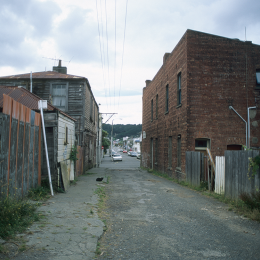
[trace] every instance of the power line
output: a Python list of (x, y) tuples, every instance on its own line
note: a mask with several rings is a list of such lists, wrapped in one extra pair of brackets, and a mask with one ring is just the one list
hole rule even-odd
[(120, 80), (119, 93), (118, 104), (118, 108), (119, 110), (120, 96), (121, 92), (122, 76), (123, 65), (124, 51), (125, 39), (126, 29), (127, 13), (128, 4), (128, 0), (126, 0), (126, 4), (125, 19), (124, 32), (123, 45), (122, 58), (121, 71)]

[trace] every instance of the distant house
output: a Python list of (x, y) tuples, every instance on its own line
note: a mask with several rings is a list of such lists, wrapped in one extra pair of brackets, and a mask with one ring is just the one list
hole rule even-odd
[[(243, 144), (257, 150), (260, 146), (260, 115), (259, 111), (260, 89), (260, 46), (248, 41), (227, 38), (191, 30), (187, 30), (171, 53), (166, 53), (163, 58), (163, 64), (152, 80), (147, 80), (143, 92), (143, 111), (142, 128), (143, 132), (142, 147), (142, 166), (152, 168), (178, 178), (185, 178), (186, 151), (198, 151), (206, 154), (207, 148), (211, 151), (212, 156), (223, 156), (225, 150), (243, 149)], [(249, 129), (245, 129), (248, 122)]]
[[(64, 187), (70, 180), (74, 180), (74, 161), (69, 160), (71, 150), (75, 142), (75, 126), (76, 120), (62, 111), (58, 109), (49, 103), (48, 104), (48, 108), (44, 112), (45, 127), (48, 151), (50, 167), (52, 178), (53, 186), (60, 187)], [(39, 113), (38, 101), (42, 99), (22, 87), (0, 86), (0, 110), (2, 113), (3, 103), (3, 96), (4, 94), (23, 105)], [(41, 155), (41, 180), (48, 179), (48, 172), (44, 145), (42, 136)], [(0, 120), (0, 135), (2, 132), (2, 120)], [(19, 150), (23, 152), (23, 149)], [(15, 158), (11, 159), (15, 161)]]
[[(75, 128), (76, 138), (76, 144), (82, 147), (82, 151), (84, 158), (84, 170), (86, 170), (97, 165), (99, 160), (98, 155), (101, 148), (98, 141), (100, 139), (99, 134), (99, 115), (98, 117), (99, 109), (98, 105), (96, 102), (91, 89), (88, 78), (67, 74), (67, 68), (61, 66), (61, 60), (59, 66), (53, 67), (53, 71), (36, 72), (32, 73), (32, 92), (44, 100), (48, 100), (48, 102), (59, 109), (77, 120)], [(25, 74), (0, 77), (0, 85), (11, 86), (19, 86), (30, 91), (31, 83), (30, 79), (31, 75), (29, 72)]]

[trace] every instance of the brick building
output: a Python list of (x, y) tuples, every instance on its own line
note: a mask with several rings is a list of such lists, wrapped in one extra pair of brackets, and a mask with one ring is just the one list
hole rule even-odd
[[(164, 55), (163, 64), (153, 79), (146, 81), (146, 86), (143, 90), (143, 119), (142, 162), (142, 166), (155, 169), (159, 171), (168, 173), (168, 175), (180, 178), (185, 178), (185, 151), (200, 151), (205, 153), (206, 148), (210, 148), (213, 158), (224, 155), (225, 150), (243, 149), (243, 145), (247, 145), (247, 139), (249, 147), (259, 148), (260, 144), (260, 115), (258, 106), (260, 94), (260, 46), (248, 41), (241, 41), (190, 30), (187, 30), (172, 52)], [(246, 121), (250, 121), (249, 141), (246, 125)], [(248, 110), (250, 115), (248, 120)]]

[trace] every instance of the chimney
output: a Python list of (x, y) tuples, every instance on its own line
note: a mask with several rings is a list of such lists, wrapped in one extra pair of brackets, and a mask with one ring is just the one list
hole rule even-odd
[(53, 66), (53, 71), (55, 71), (60, 73), (67, 74), (67, 67), (62, 67), (61, 64), (61, 60), (59, 60), (59, 65), (57, 66)]
[(163, 59), (163, 64), (165, 64), (166, 60), (167, 60), (171, 53), (165, 53)]
[(151, 80), (146, 80), (145, 82), (146, 84), (146, 88), (151, 82)]

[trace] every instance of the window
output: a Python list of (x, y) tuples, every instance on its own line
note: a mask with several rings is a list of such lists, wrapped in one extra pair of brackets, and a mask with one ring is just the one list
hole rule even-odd
[(178, 135), (177, 142), (177, 167), (179, 167), (180, 169), (181, 165), (181, 135)]
[(169, 109), (169, 88), (167, 83), (166, 88), (166, 101), (165, 112), (168, 113)]
[(67, 145), (68, 143), (68, 128), (66, 125), (65, 130), (65, 132), (64, 145)]
[(199, 139), (195, 139), (195, 150), (206, 150), (206, 148), (209, 148), (210, 150), (210, 139), (206, 138), (197, 138)]
[(53, 84), (52, 87), (52, 105), (56, 106), (58, 108), (63, 111), (66, 111), (67, 109), (67, 87), (64, 83), (63, 85), (59, 84)]
[(151, 138), (150, 141), (150, 168), (153, 169), (153, 138)]
[(90, 97), (90, 118), (92, 122), (93, 120), (93, 99), (91, 95)]
[(153, 121), (153, 100), (151, 100), (151, 121)]
[(180, 105), (181, 103), (181, 73), (178, 74), (177, 83), (177, 105)]
[(260, 89), (260, 70), (257, 70), (256, 73), (256, 87), (259, 87)]
[(155, 164), (157, 164), (158, 158), (158, 138), (156, 138), (155, 141)]
[(172, 136), (169, 136), (168, 141), (168, 167), (171, 168), (172, 166)]
[(158, 119), (158, 93), (156, 96), (156, 119)]

